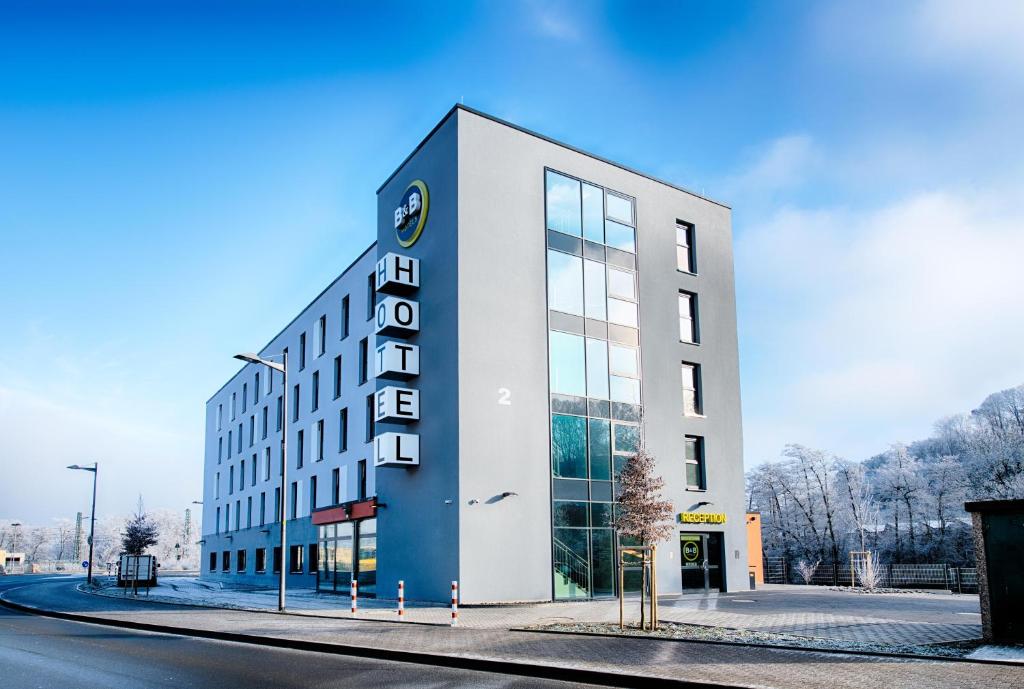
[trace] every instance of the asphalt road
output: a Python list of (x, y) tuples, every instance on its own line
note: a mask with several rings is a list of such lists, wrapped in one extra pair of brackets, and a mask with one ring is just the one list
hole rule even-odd
[[(165, 687), (253, 689), (262, 687), (310, 689), (344, 687), (478, 687), (509, 688), (546, 687), (564, 689), (583, 685), (405, 663), (367, 659), (127, 630), (23, 614), (0, 606), (0, 685), (6, 689), (101, 689)], [(0, 576), (0, 591), (53, 579), (37, 576)]]

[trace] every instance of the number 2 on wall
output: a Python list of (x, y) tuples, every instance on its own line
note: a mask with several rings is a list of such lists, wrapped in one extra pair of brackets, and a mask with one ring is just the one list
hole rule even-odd
[(511, 399), (511, 393), (510, 389), (504, 387), (498, 388), (498, 404), (501, 405), (509, 406), (512, 404)]

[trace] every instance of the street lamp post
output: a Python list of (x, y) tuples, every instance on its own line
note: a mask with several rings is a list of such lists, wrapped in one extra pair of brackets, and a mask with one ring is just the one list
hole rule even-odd
[(87, 584), (92, 585), (93, 557), (95, 516), (96, 498), (96, 489), (98, 473), (98, 462), (94, 462), (93, 466), (81, 466), (76, 464), (68, 466), (68, 469), (88, 471), (93, 473), (93, 482), (92, 503), (90, 523)]
[(282, 373), (282, 400), (281, 477), (279, 514), (280, 524), (280, 556), (278, 605), (279, 611), (285, 611), (286, 591), (286, 511), (287, 461), (287, 446), (288, 388), (288, 354), (286, 349), (282, 354), (282, 363), (277, 363), (252, 353), (236, 354), (234, 358), (250, 363), (263, 365)]

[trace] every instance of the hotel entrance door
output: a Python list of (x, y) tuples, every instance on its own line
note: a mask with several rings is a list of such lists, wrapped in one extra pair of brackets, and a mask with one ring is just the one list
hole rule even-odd
[(683, 592), (699, 592), (720, 591), (722, 587), (722, 535), (719, 531), (708, 533), (680, 533), (680, 554), (682, 585)]

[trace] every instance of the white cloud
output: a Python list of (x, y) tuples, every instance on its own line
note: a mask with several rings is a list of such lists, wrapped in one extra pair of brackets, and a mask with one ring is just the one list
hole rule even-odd
[(750, 164), (739, 174), (725, 181), (722, 194), (726, 198), (732, 198), (736, 196), (758, 196), (799, 186), (814, 174), (822, 159), (811, 137), (805, 134), (791, 134), (774, 139), (756, 151)]
[(571, 42), (577, 42), (580, 38), (580, 29), (578, 21), (570, 12), (567, 7), (550, 2), (531, 2), (528, 7), (532, 15), (535, 29), (542, 36), (560, 41)]
[(744, 362), (755, 383), (744, 387), (748, 464), (776, 455), (782, 442), (816, 443), (856, 458), (880, 450), (891, 441), (921, 438), (942, 415), (967, 410), (990, 392), (1024, 382), (1024, 359), (1018, 354), (1024, 338), (1024, 320), (1019, 317), (1024, 289), (1024, 272), (1018, 267), (1024, 252), (1024, 209), (1012, 194), (943, 190), (912, 195), (881, 207), (854, 211), (846, 208), (782, 209), (767, 221), (746, 229), (737, 240), (737, 273), (740, 279), (740, 316), (744, 339), (757, 345), (751, 354), (759, 358)]

